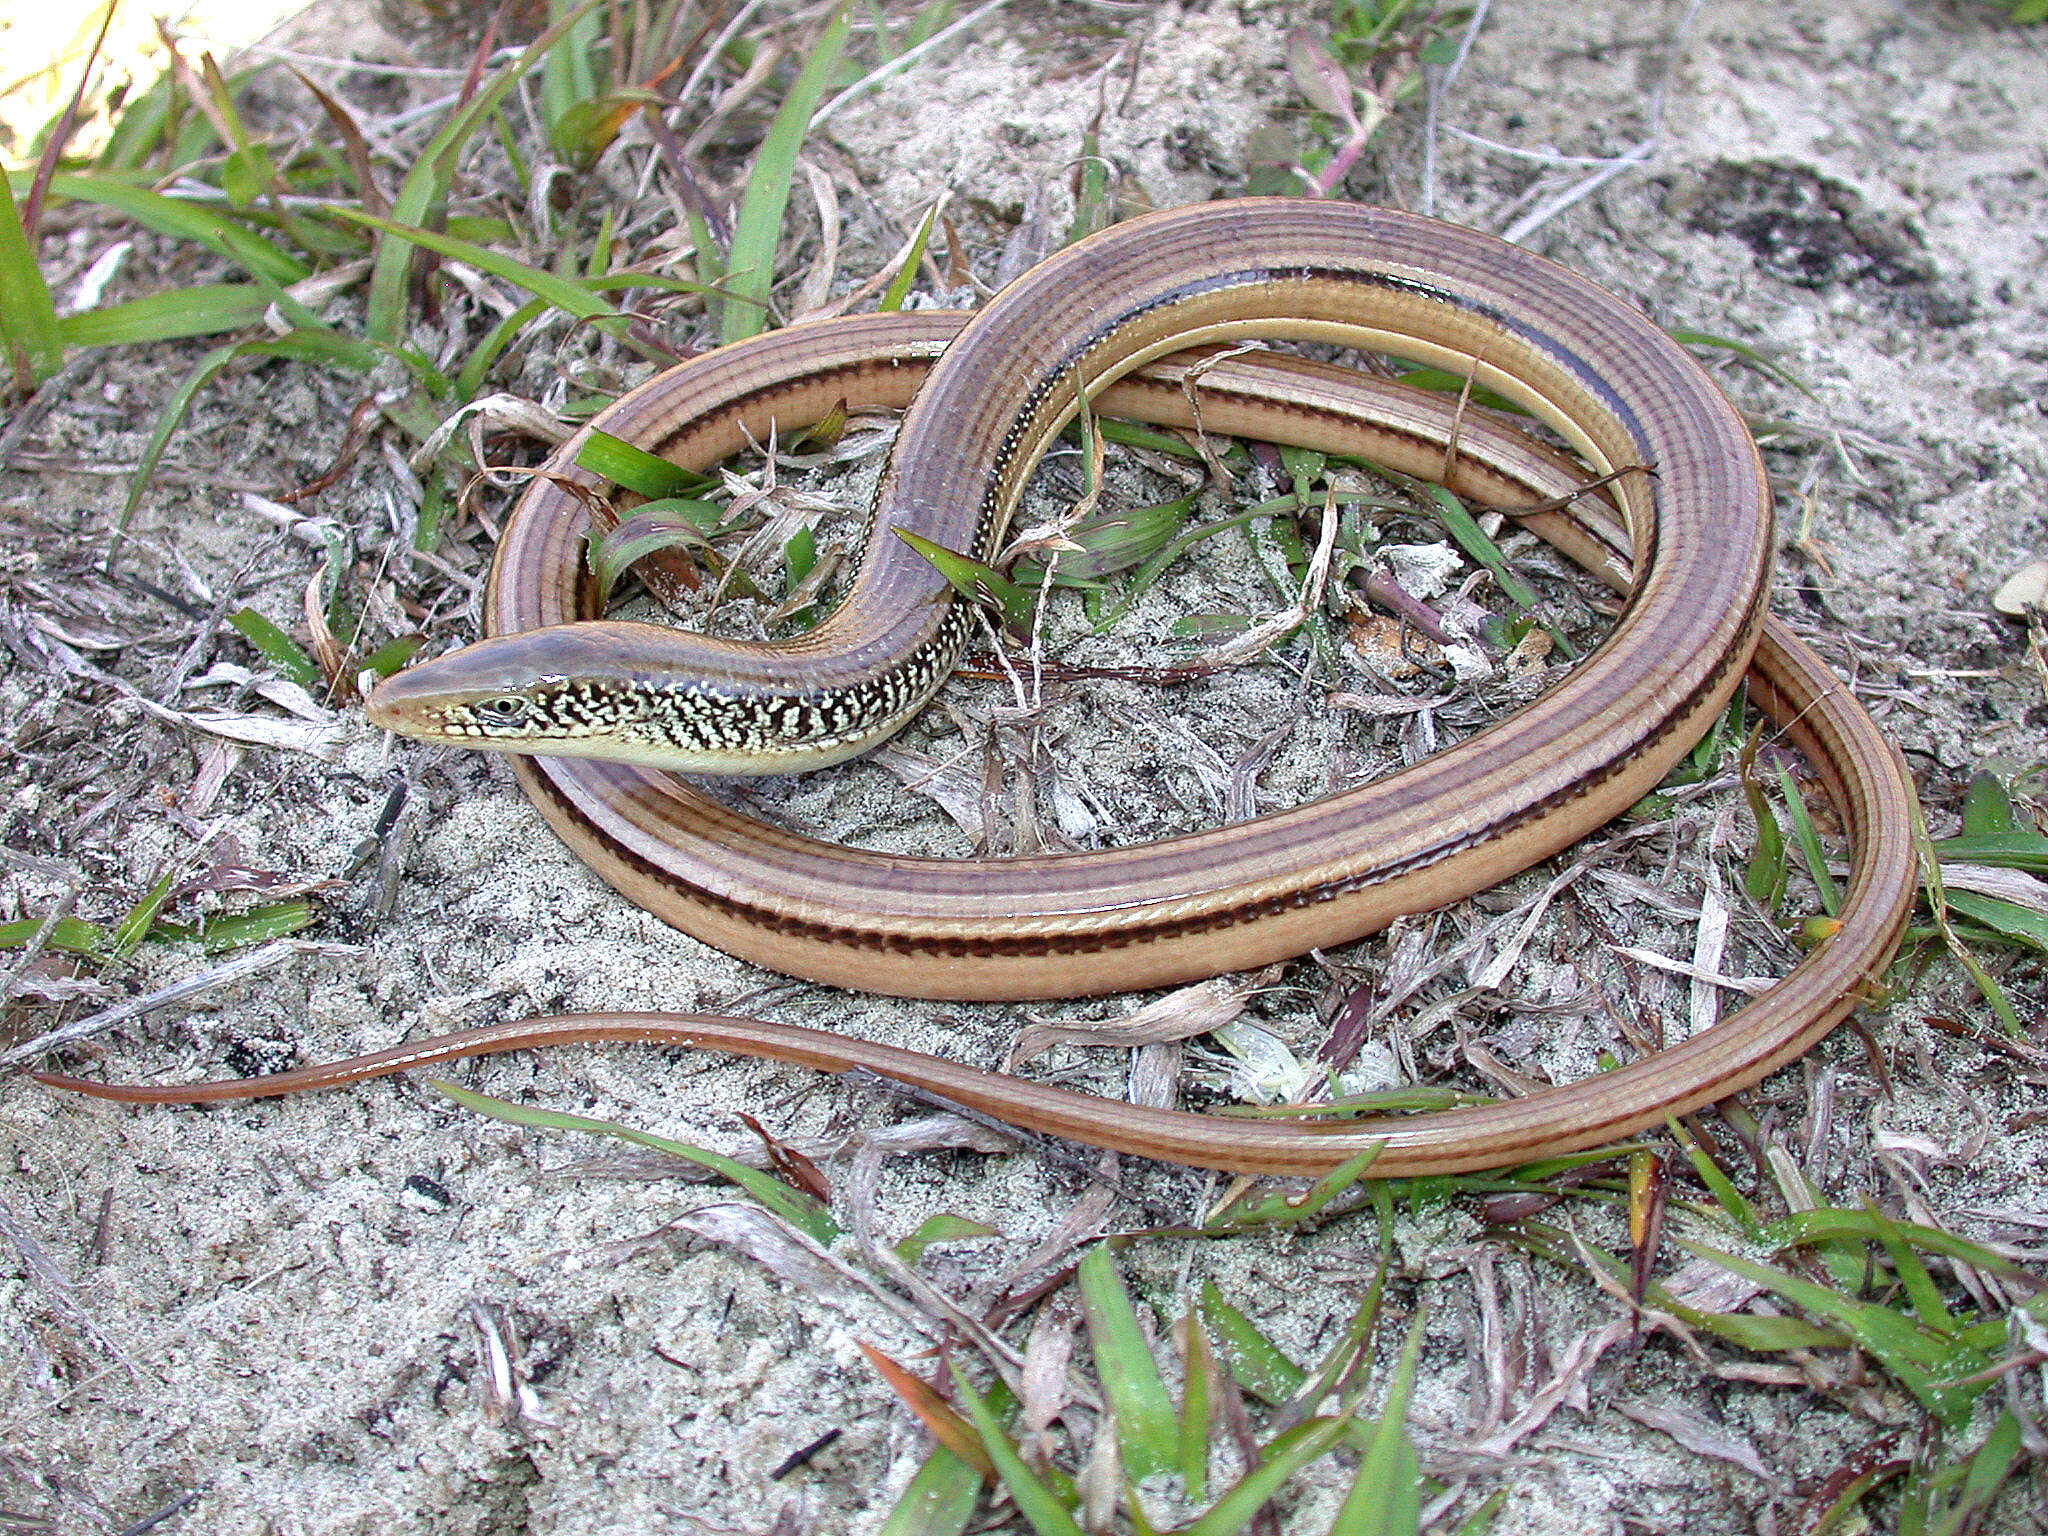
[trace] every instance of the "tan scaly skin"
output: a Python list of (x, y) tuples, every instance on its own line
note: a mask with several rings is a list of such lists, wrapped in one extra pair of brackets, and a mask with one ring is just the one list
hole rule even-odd
[[(1493, 883), (1581, 837), (1649, 790), (1712, 722), (1747, 665), (1752, 696), (1814, 763), (1848, 830), (1855, 864), (1838, 931), (1770, 992), (1695, 1038), (1599, 1077), (1501, 1104), (1368, 1122), (1251, 1122), (1132, 1107), (798, 1027), (714, 1016), (592, 1014), (487, 1027), (276, 1077), (159, 1090), (46, 1080), (128, 1101), (182, 1102), (298, 1091), (491, 1051), (570, 1042), (652, 1040), (766, 1056), (834, 1072), (865, 1068), (1039, 1131), (1165, 1160), (1243, 1171), (1317, 1173), (1377, 1145), (1376, 1176), (1494, 1167), (1597, 1145), (1739, 1090), (1808, 1049), (1853, 1009), (1894, 953), (1914, 888), (1909, 781), (1897, 756), (1826, 666), (1762, 610), (1770, 547), (1769, 495), (1742, 422), (1692, 360), (1628, 306), (1542, 259), (1469, 231), (1379, 209), (1254, 199), (1150, 215), (1080, 243), (1020, 279), (977, 315), (873, 316), (786, 329), (694, 360), (625, 396), (590, 424), (693, 468), (848, 407), (911, 404), (891, 459), (866, 557), (841, 608), (803, 639), (761, 647), (588, 618), (580, 567), (583, 503), (549, 477), (538, 478), (508, 523), (490, 582), (486, 642), (399, 675), (371, 700), (372, 719), (421, 738), (513, 751), (626, 750), (643, 762), (515, 755), (518, 779), (572, 849), (627, 897), (693, 935), (768, 967), (859, 990), (962, 999), (1074, 995), (1170, 984), (1335, 945)], [(905, 525), (946, 546), (985, 554), (1007, 522), (1028, 467), (1072, 412), (1077, 378), (1103, 413), (1368, 456), (1492, 506), (1529, 507), (1581, 494), (1587, 469), (1456, 401), (1289, 357), (1165, 358), (1189, 346), (1253, 335), (1339, 340), (1453, 368), (1543, 415), (1602, 474), (1649, 466), (1526, 524), (1626, 592), (1629, 550), (1653, 552), (1610, 639), (1528, 708), (1410, 770), (1287, 812), (1139, 847), (1011, 860), (910, 859), (841, 849), (742, 817), (653, 765), (768, 772), (839, 759), (893, 732), (949, 671), (966, 631), (935, 572), (884, 529)], [(573, 464), (580, 437), (551, 462), (556, 475), (598, 484)]]

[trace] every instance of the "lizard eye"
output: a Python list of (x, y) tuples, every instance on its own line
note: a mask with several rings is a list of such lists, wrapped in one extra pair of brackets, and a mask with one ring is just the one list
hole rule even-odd
[(470, 706), (474, 715), (484, 724), (507, 727), (523, 724), (529, 717), (531, 706), (526, 698), (515, 694), (478, 700)]

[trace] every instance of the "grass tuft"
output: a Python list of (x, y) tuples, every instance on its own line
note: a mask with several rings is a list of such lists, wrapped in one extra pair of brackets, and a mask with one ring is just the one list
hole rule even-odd
[(756, 154), (724, 264), (726, 296), (720, 304), (719, 337), (725, 343), (741, 340), (764, 329), (783, 217), (789, 199), (797, 158), (811, 119), (835, 73), (850, 25), (849, 4), (840, 4), (808, 51), (802, 70), (778, 110)]
[(39, 266), (11, 187), (0, 177), (0, 345), (4, 345), (10, 386), (14, 393), (25, 395), (62, 365), (64, 342), (51, 293)]

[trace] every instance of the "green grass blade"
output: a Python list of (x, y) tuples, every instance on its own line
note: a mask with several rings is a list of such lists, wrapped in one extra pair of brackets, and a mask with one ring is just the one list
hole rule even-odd
[(1965, 836), (2021, 833), (2029, 830), (2020, 821), (2004, 783), (1997, 774), (1981, 770), (1974, 774), (1966, 791), (1961, 813), (1961, 830)]
[(2021, 1427), (2015, 1415), (2009, 1410), (2002, 1414), (1983, 1444), (1971, 1458), (1955, 1505), (1946, 1513), (1937, 1529), (1943, 1536), (1953, 1536), (1972, 1527), (2015, 1468), (2023, 1449)]
[(226, 622), (258, 651), (282, 676), (307, 688), (315, 687), (320, 679), (317, 664), (288, 634), (256, 610), (246, 607), (229, 615)]
[(168, 197), (113, 174), (59, 174), (51, 179), (52, 193), (112, 208), (157, 233), (195, 243), (240, 266), (258, 280), (283, 287), (306, 278), (311, 269), (289, 253), (220, 210), (184, 199)]
[(1222, 1118), (1251, 1119), (1322, 1119), (1443, 1110), (1500, 1102), (1497, 1097), (1447, 1088), (1410, 1086), (1341, 1095), (1317, 1102), (1301, 1104), (1229, 1104), (1207, 1112)]
[[(617, 137), (624, 125), (643, 109), (664, 107), (667, 101), (657, 92), (626, 87), (572, 103), (550, 127), (550, 141), (560, 155), (579, 170), (589, 170)], [(606, 239), (599, 237), (588, 271), (601, 269), (605, 259)]]
[(1523, 417), (1532, 415), (1526, 408), (1494, 391), (1475, 383), (1466, 375), (1435, 367), (1421, 366), (1398, 372), (1399, 382), (1415, 387), (1466, 398), (1475, 403)]
[[(1843, 1532), (1858, 1532), (1870, 1529), (1867, 1520), (1850, 1521), (1865, 1497), (1880, 1486), (1908, 1472), (1911, 1463), (1885, 1454), (1863, 1460), (1845, 1479), (1831, 1479), (1825, 1490), (1801, 1510), (1802, 1536), (1843, 1536)], [(1902, 1490), (1896, 1536), (1926, 1536), (1924, 1524), (1915, 1525), (1914, 1485), (1911, 1478)]]
[(175, 870), (166, 870), (117, 925), (110, 940), (109, 953), (116, 958), (125, 957), (133, 952), (149, 934), (169, 897), (174, 877)]
[(1745, 869), (1743, 885), (1747, 897), (1775, 915), (1780, 912), (1787, 887), (1788, 869), (1785, 841), (1776, 816), (1753, 772), (1757, 738), (1753, 734), (1741, 755), (1742, 788), (1756, 828), (1756, 845)]
[(1124, 1466), (1132, 1477), (1141, 1479), (1171, 1470), (1177, 1464), (1178, 1421), (1128, 1293), (1114, 1265), (1108, 1245), (1098, 1243), (1081, 1261), (1077, 1270), (1077, 1283), (1105, 1398), (1114, 1418)]
[(896, 275), (890, 282), (878, 306), (879, 311), (887, 313), (899, 311), (914, 285), (923, 254), (942, 205), (942, 201), (936, 199), (917, 230), (906, 258)]
[(582, 282), (561, 277), (467, 240), (393, 219), (384, 219), (353, 207), (339, 206), (325, 211), (377, 230), (399, 242), (416, 245), (463, 262), (508, 281), (579, 320), (625, 319), (620, 312), (590, 291)]
[(1196, 1505), (1205, 1502), (1209, 1452), (1219, 1367), (1200, 1315), (1191, 1307), (1182, 1317), (1178, 1326), (1182, 1331), (1183, 1394), (1179, 1422), (1179, 1472), (1188, 1499)]
[(976, 1429), (991, 1460), (1017, 1508), (1039, 1536), (1087, 1536), (1056, 1494), (1030, 1469), (1002, 1429), (989, 1405), (976, 1393), (956, 1363), (950, 1367), (959, 1400)]
[(650, 499), (683, 498), (717, 483), (704, 476), (688, 470), (609, 433), (593, 430), (577, 454), (576, 465)]
[[(463, 157), (476, 133), (493, 117), (512, 86), (546, 56), (584, 14), (594, 9), (602, 0), (588, 0), (540, 34), (520, 55), (488, 80), (433, 136), (402, 183), (392, 205), (392, 222), (420, 229), (438, 222)], [(379, 242), (372, 270), (366, 316), (366, 330), (371, 339), (394, 345), (403, 338), (414, 243), (388, 237)]]
[(389, 677), (402, 668), (424, 644), (426, 636), (415, 633), (396, 638), (376, 648), (362, 658), (361, 667), (380, 678)]
[(670, 1155), (716, 1172), (819, 1244), (828, 1246), (841, 1235), (838, 1225), (819, 1202), (766, 1173), (710, 1151), (609, 1122), (503, 1101), (438, 1080), (429, 1084), (471, 1110), (506, 1122), (529, 1127), (581, 1131), (611, 1137)]
[(694, 206), (685, 207), (686, 225), (690, 234), (690, 247), (693, 253), (693, 266), (698, 277), (707, 284), (721, 285), (727, 274), (728, 265), (723, 244), (702, 212)]
[(0, 344), (5, 346), (7, 367), (21, 386), (32, 386), (56, 371), (62, 361), (64, 345), (53, 300), (22, 222), (12, 189), (0, 177)]
[(244, 329), (260, 323), (272, 300), (272, 294), (254, 283), (196, 285), (149, 295), (60, 318), (57, 326), (64, 342), (77, 347), (146, 344)]
[(1487, 1497), (1469, 1516), (1450, 1532), (1448, 1536), (1485, 1536), (1491, 1529), (1493, 1521), (1509, 1497), (1509, 1489), (1499, 1488)]
[[(1186, 439), (1164, 430), (1139, 425), (1110, 418), (1097, 417), (1097, 430), (1106, 442), (1149, 449), (1172, 457), (1199, 463), (1202, 455)], [(1228, 462), (1232, 453), (1227, 451), (1222, 456)], [(1233, 451), (1241, 453), (1241, 448), (1233, 444)]]
[(1834, 1241), (1881, 1242), (1885, 1231), (1916, 1248), (1988, 1272), (2008, 1276), (2024, 1285), (2031, 1280), (2026, 1270), (1980, 1245), (1942, 1229), (1884, 1218), (1882, 1227), (1867, 1210), (1822, 1207), (1792, 1213), (1771, 1223), (1757, 1235), (1760, 1242), (1772, 1249)]
[(784, 544), (783, 557), (786, 587), (793, 594), (817, 567), (818, 552), (815, 534), (809, 527), (799, 527)]
[(1948, 1334), (1957, 1332), (1957, 1319), (1949, 1312), (1932, 1277), (1902, 1230), (1878, 1208), (1866, 1200), (1865, 1212), (1892, 1262), (1894, 1272), (1903, 1286), (1917, 1316), (1924, 1325)]
[(455, 501), (455, 494), (444, 477), (437, 472), (427, 478), (421, 503), (417, 512), (417, 522), (413, 542), (414, 549), (431, 552), (438, 544), (443, 520)]
[(1399, 1356), (1384, 1409), (1372, 1429), (1353, 1486), (1330, 1529), (1330, 1536), (1416, 1536), (1420, 1529), (1422, 1476), (1404, 1423), (1412, 1395), (1425, 1315), (1418, 1309)]
[(1315, 1420), (1287, 1432), (1272, 1442), (1265, 1459), (1225, 1492), (1205, 1514), (1182, 1530), (1179, 1536), (1233, 1536), (1243, 1530), (1301, 1469), (1339, 1444), (1354, 1427), (1349, 1412), (1338, 1417)]
[(959, 594), (972, 601), (993, 603), (1001, 612), (1006, 623), (1014, 627), (1028, 626), (1035, 598), (1032, 590), (1014, 582), (991, 566), (946, 548), (920, 535), (899, 527), (891, 530), (927, 560)]
[(1385, 1253), (1368, 1289), (1339, 1338), (1326, 1350), (1323, 1358), (1294, 1397), (1294, 1405), (1307, 1412), (1332, 1395), (1347, 1398), (1355, 1395), (1354, 1383), (1369, 1362), (1370, 1342), (1379, 1320), (1387, 1270)]
[(1739, 357), (1774, 379), (1812, 398), (1814, 392), (1794, 375), (1751, 346), (1739, 340), (1707, 332), (1675, 328), (1666, 330), (1669, 336), (1683, 345), (1724, 351)]
[(317, 919), (310, 901), (294, 899), (235, 914), (212, 917), (190, 925), (156, 923), (147, 935), (151, 939), (194, 943), (209, 955), (271, 941), (306, 929)]
[(1291, 1398), (1308, 1374), (1290, 1360), (1258, 1330), (1248, 1317), (1227, 1301), (1213, 1282), (1205, 1282), (1199, 1301), (1201, 1318), (1228, 1349), (1232, 1374), (1243, 1389), (1268, 1404), (1278, 1404)]
[[(44, 948), (89, 956), (102, 955), (106, 950), (108, 942), (105, 930), (98, 925), (73, 917), (60, 918), (44, 937)], [(0, 949), (20, 948), (31, 942), (42, 925), (42, 919), (30, 918), (0, 924)]]
[(1975, 892), (1951, 890), (1946, 893), (1946, 904), (1952, 913), (1961, 915), (2005, 941), (2014, 945), (2048, 953), (2048, 915), (2017, 904)]
[(1877, 1361), (1931, 1413), (1952, 1431), (1967, 1423), (1973, 1405), (1991, 1383), (1989, 1340), (1972, 1329), (1958, 1333), (1927, 1326), (1876, 1302), (1865, 1302), (1783, 1271), (1681, 1239), (1688, 1251), (1756, 1281), (1803, 1309), (1829, 1319)]
[[(1249, 527), (1267, 511), (1263, 505), (1192, 527), (1177, 536), (1139, 568), (1122, 595), (1111, 607), (1091, 621), (1091, 633), (1101, 635), (1116, 625), (1136, 601), (1158, 581), (1171, 564), (1195, 544), (1229, 530)], [(1296, 504), (1296, 497), (1280, 498), (1290, 508)]]
[(803, 68), (775, 116), (754, 160), (726, 261), (728, 298), (720, 305), (720, 338), (725, 343), (741, 340), (764, 329), (782, 220), (789, 199), (796, 160), (812, 115), (833, 75), (850, 26), (848, 6), (841, 4), (808, 52)]
[(542, 121), (557, 152), (568, 152), (564, 126), (574, 110), (595, 96), (598, 88), (591, 60), (600, 35), (602, 18), (589, 6), (573, 11), (565, 0), (550, 0), (551, 19), (566, 26), (561, 45), (550, 48), (543, 60), (541, 90)]
[(645, 504), (616, 527), (600, 534), (594, 527), (586, 532), (586, 562), (597, 584), (599, 608), (608, 603), (619, 580), (634, 565), (652, 554), (671, 549), (707, 551), (706, 534), (717, 527), (723, 510), (712, 503), (670, 498)]
[(1489, 570), (1505, 595), (1521, 609), (1533, 612), (1538, 604), (1537, 594), (1509, 565), (1504, 554), (1455, 495), (1440, 486), (1418, 483), (1419, 487), (1435, 505), (1436, 512), (1446, 531), (1468, 556)]
[(1063, 585), (1087, 584), (1144, 565), (1184, 529), (1198, 499), (1193, 495), (1158, 504), (1094, 513), (1063, 529), (1067, 541), (1081, 548), (1059, 550), (1042, 558), (1051, 565), (1053, 579)]
[(907, 1264), (916, 1265), (929, 1247), (939, 1243), (997, 1236), (997, 1229), (949, 1212), (941, 1212), (930, 1217), (912, 1234), (894, 1244), (894, 1252)]
[(944, 1447), (937, 1447), (915, 1474), (875, 1536), (962, 1536), (971, 1521), (984, 1481), (976, 1471)]
[(1911, 1321), (1879, 1305), (1858, 1301), (1829, 1287), (1737, 1255), (1680, 1239), (1681, 1245), (1701, 1257), (1759, 1283), (1794, 1304), (1830, 1320), (1888, 1363), (1899, 1359), (1928, 1368), (1939, 1364), (1948, 1350), (1948, 1342), (1924, 1331)]
[(2048, 837), (2029, 832), (2010, 833), (1980, 833), (1942, 839), (1931, 844), (1936, 855), (1941, 862), (1969, 862), (2048, 874)]
[(163, 140), (172, 115), (177, 89), (175, 71), (167, 70), (144, 92), (125, 103), (96, 164), (102, 170), (132, 169), (140, 166)]
[(287, 188), (264, 142), (251, 137), (234, 100), (235, 87), (221, 76), (210, 55), (204, 59), (203, 77), (216, 114), (233, 147), (219, 169), (219, 183), (234, 209), (255, 211), (259, 203), (265, 205), (260, 216), (275, 221), (280, 230), (301, 250), (315, 254), (338, 254), (339, 250), (310, 229), (302, 215), (290, 206)]
[(1776, 770), (1788, 817), (1792, 824), (1796, 844), (1816, 889), (1823, 912), (1832, 918), (1839, 910), (1841, 897), (1838, 886), (1829, 870), (1810, 814), (1796, 782), (1784, 765), (1780, 764)]
[(454, 398), (458, 404), (470, 402), (479, 394), (488, 371), (515, 338), (548, 310), (543, 300), (531, 299), (510, 314), (500, 319), (477, 345), (471, 348), (455, 379)]
[(1762, 1226), (1753, 1204), (1744, 1196), (1686, 1128), (1675, 1118), (1667, 1116), (1665, 1122), (1668, 1131), (1684, 1151), (1702, 1184), (1743, 1235), (1753, 1241), (1760, 1240)]
[[(1982, 1523), (1988, 1507), (2012, 1471), (2023, 1449), (2019, 1422), (2011, 1411), (2003, 1412), (1984, 1442), (1967, 1460), (1946, 1464), (1930, 1464), (1924, 1456), (1912, 1465), (1901, 1488), (1896, 1528), (1900, 1536), (1971, 1536), (1989, 1528)], [(1838, 1525), (1815, 1526), (1832, 1536)], [(1868, 1485), (1852, 1490), (1857, 1498), (1868, 1491)], [(1888, 1463), (1887, 1470), (1897, 1472), (1898, 1463)], [(1836, 1505), (1847, 1511), (1847, 1498)]]
[(1076, 163), (1074, 183), (1074, 215), (1066, 232), (1065, 243), (1071, 244), (1107, 226), (1114, 218), (1114, 200), (1111, 194), (1109, 178), (1111, 167), (1100, 151), (1099, 126), (1091, 126), (1083, 132)]
[(1212, 1232), (1239, 1231), (1258, 1226), (1296, 1227), (1320, 1217), (1336, 1199), (1366, 1177), (1382, 1146), (1377, 1142), (1318, 1179), (1308, 1190), (1299, 1192), (1252, 1188), (1205, 1223), (1205, 1230)]
[(891, 54), (892, 58), (920, 46), (950, 21), (955, 7), (955, 0), (933, 0), (912, 17), (900, 41), (901, 47)]
[(1952, 958), (1964, 970), (2008, 1034), (2021, 1039), (2027, 1033), (2017, 1011), (2001, 984), (1982, 964), (1957, 933), (1952, 922), (1938, 853), (1928, 834), (1923, 810), (1917, 798), (1909, 800), (1913, 839), (1921, 876), (1922, 894), (1939, 933)]
[(365, 372), (380, 356), (375, 348), (333, 332), (294, 332), (282, 337), (223, 345), (208, 352), (187, 376), (163, 407), (143, 452), (117, 520), (108, 559), (117, 551), (133, 514), (170, 439), (184, 419), (197, 392), (232, 362), (248, 356), (278, 356), (322, 363)]
[(1735, 1313), (1707, 1313), (1676, 1304), (1654, 1287), (1649, 1294), (1661, 1310), (1669, 1311), (1690, 1327), (1709, 1333), (1749, 1353), (1771, 1353), (1797, 1349), (1848, 1348), (1854, 1341), (1842, 1330), (1826, 1328), (1792, 1317), (1769, 1317)]

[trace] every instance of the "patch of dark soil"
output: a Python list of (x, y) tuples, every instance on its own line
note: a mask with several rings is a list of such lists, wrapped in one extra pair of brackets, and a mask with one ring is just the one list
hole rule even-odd
[(1789, 284), (1811, 290), (1838, 288), (1862, 290), (1899, 314), (1938, 329), (1954, 329), (1973, 317), (1969, 302), (1948, 290), (1925, 254), (1923, 242), (1907, 223), (1870, 212), (1853, 189), (1803, 166), (1770, 161), (1720, 162), (1696, 177), (1668, 184), (1666, 211), (1702, 233), (1732, 235), (1748, 246), (1764, 269)]

